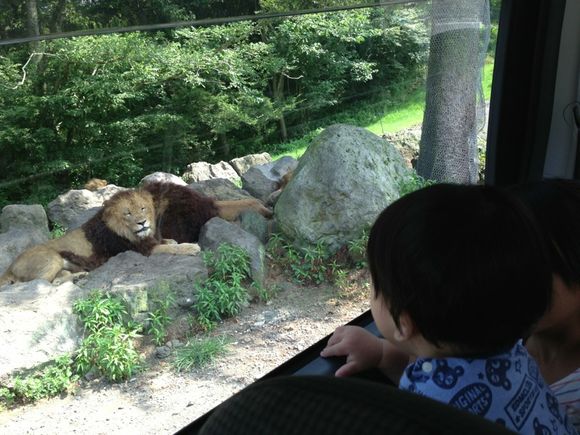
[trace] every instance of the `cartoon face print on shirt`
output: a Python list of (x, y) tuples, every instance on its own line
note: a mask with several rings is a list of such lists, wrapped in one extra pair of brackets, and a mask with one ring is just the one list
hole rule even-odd
[(433, 382), (441, 388), (446, 389), (450, 389), (454, 387), (457, 383), (458, 379), (464, 374), (464, 370), (462, 366), (450, 367), (446, 360), (436, 360), (436, 367), (435, 371), (433, 375)]
[(511, 390), (511, 381), (507, 377), (507, 373), (511, 366), (510, 360), (503, 358), (493, 358), (486, 361), (485, 368), (487, 379), (490, 384), (498, 387), (502, 387), (506, 390)]
[(426, 359), (421, 363), (417, 362), (409, 366), (406, 370), (406, 374), (409, 379), (411, 383), (420, 382), (424, 382), (428, 380), (431, 374), (425, 371), (422, 367), (431, 367), (431, 359)]
[(550, 429), (544, 425), (543, 425), (539, 422), (538, 418), (534, 418), (533, 422), (534, 434), (535, 435), (552, 435), (552, 433)]

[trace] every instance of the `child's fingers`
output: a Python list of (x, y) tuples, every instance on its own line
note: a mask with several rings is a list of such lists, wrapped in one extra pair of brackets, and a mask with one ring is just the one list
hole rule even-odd
[(338, 343), (332, 345), (328, 345), (321, 351), (320, 355), (323, 357), (339, 356), (343, 356), (347, 354), (349, 352), (345, 351), (344, 346), (342, 346), (342, 342), (338, 342)]
[(353, 361), (350, 361), (345, 364), (338, 369), (335, 373), (336, 378), (337, 377), (346, 377), (356, 373), (360, 371), (357, 367), (357, 363)]

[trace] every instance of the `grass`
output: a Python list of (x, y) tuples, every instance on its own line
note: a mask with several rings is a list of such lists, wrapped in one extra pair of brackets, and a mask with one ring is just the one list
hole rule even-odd
[(179, 372), (187, 371), (196, 368), (200, 368), (205, 366), (214, 360), (218, 356), (226, 353), (227, 340), (223, 337), (206, 337), (197, 339), (190, 341), (182, 347), (177, 348), (175, 358), (173, 364), (176, 370)]
[[(364, 127), (379, 136), (385, 133), (394, 133), (409, 128), (422, 122), (425, 105), (425, 87), (419, 87), (407, 95), (400, 95), (396, 97), (397, 103), (388, 104), (385, 115), (376, 121)], [(312, 139), (318, 134), (294, 140), (284, 144), (284, 148), (278, 153), (272, 154), (272, 158), (275, 160), (283, 156), (291, 156), (298, 159), (304, 153)], [(490, 100), (494, 63), (492, 58), (488, 58), (484, 66), (482, 76), (482, 82), (484, 97), (486, 101)]]

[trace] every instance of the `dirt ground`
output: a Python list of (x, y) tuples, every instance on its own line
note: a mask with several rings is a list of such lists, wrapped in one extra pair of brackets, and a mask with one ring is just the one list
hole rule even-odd
[(332, 332), (336, 327), (345, 323), (368, 309), (368, 275), (363, 271), (352, 273), (347, 287), (342, 289), (327, 286), (305, 287), (294, 285), (279, 275), (270, 277), (270, 283), (281, 290), (269, 303), (254, 302), (239, 315), (220, 324), (211, 334), (229, 338), (228, 352), (206, 367), (185, 373), (177, 373), (172, 366), (170, 357), (161, 361), (154, 356), (154, 347), (143, 349), (149, 353), (148, 369), (126, 382), (119, 384), (112, 384), (97, 380), (89, 382), (84, 381), (74, 394), (40, 401), (35, 404), (0, 413), (0, 433), (11, 434), (172, 434), (199, 417), (247, 385), (258, 379), (285, 361)]

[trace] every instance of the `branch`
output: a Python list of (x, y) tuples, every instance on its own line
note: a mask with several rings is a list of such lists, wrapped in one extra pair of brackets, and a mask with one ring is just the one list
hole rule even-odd
[(48, 56), (55, 56), (54, 54), (48, 53), (44, 53), (34, 52), (32, 53), (31, 53), (26, 63), (21, 68), (23, 73), (21, 81), (15, 86), (11, 89), (16, 89), (24, 84), (26, 79), (27, 73), (26, 69), (28, 65), (36, 55), (41, 57), (45, 55)]

